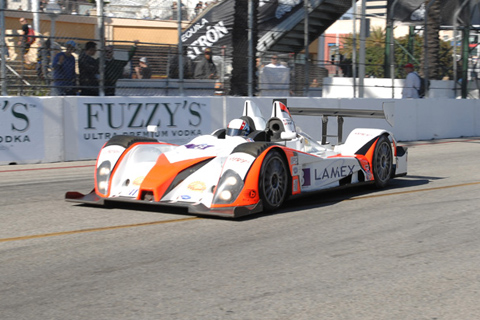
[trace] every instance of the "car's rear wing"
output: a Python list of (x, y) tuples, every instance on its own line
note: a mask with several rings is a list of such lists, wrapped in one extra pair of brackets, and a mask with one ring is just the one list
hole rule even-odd
[(392, 126), (394, 126), (394, 102), (384, 102), (382, 110), (349, 109), (340, 109), (318, 108), (307, 108), (289, 107), (290, 115), (317, 116), (322, 116), (322, 144), (326, 144), (327, 137), (330, 137), (327, 134), (328, 117), (337, 117), (338, 129), (337, 140), (338, 138), (338, 144), (342, 144), (343, 132), (343, 127), (344, 117), (369, 118), (384, 119)]

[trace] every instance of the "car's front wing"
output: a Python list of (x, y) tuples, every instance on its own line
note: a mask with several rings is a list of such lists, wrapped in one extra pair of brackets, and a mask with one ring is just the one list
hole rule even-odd
[(126, 203), (144, 205), (153, 205), (162, 207), (179, 208), (187, 209), (187, 213), (205, 215), (209, 215), (232, 218), (237, 218), (255, 213), (263, 212), (263, 207), (261, 199), (258, 203), (253, 205), (229, 207), (224, 207), (216, 209), (208, 208), (204, 204), (200, 203), (177, 202), (167, 201), (162, 201), (158, 202), (154, 201), (138, 200), (133, 198), (121, 197), (104, 198), (99, 196), (93, 191), (88, 194), (84, 194), (77, 192), (66, 192), (65, 199), (70, 202), (80, 203), (97, 206), (103, 206), (111, 204), (117, 204)]

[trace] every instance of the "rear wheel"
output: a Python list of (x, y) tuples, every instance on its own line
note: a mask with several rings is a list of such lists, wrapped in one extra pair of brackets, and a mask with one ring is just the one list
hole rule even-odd
[(277, 151), (273, 150), (268, 153), (262, 164), (259, 180), (259, 195), (262, 200), (265, 211), (272, 211), (280, 207), (287, 197), (288, 183), (289, 182), (287, 165), (281, 154)]
[(392, 175), (393, 169), (393, 159), (391, 143), (390, 142), (386, 135), (382, 135), (377, 142), (374, 153), (372, 167), (373, 165), (373, 172), (375, 181), (375, 185), (379, 188), (385, 187), (388, 183)]

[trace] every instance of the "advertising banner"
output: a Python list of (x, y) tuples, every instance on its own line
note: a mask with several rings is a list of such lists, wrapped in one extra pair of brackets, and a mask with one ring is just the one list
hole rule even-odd
[[(217, 55), (221, 53), (214, 49), (225, 46), (226, 50), (226, 56), (231, 57), (233, 43), (232, 34), (234, 20), (235, 0), (224, 0), (211, 8), (188, 28), (182, 35), (182, 43), (187, 49), (188, 57), (193, 60), (203, 53), (204, 49), (208, 47), (214, 47), (213, 54)], [(260, 0), (258, 10), (258, 34), (259, 38), (264, 34), (286, 19), (303, 6), (303, 0), (269, 0), (271, 1)], [(246, 19), (249, 12), (245, 12)]]
[(44, 159), (44, 123), (43, 106), (39, 99), (26, 97), (1, 98), (0, 113), (0, 163), (8, 163), (40, 161)]
[[(75, 127), (75, 137), (69, 136), (76, 140), (77, 155), (79, 159), (94, 159), (103, 145), (111, 138), (116, 135), (129, 135), (141, 137), (152, 137), (160, 141), (176, 144), (183, 144), (200, 135), (211, 133), (211, 116), (210, 99), (206, 98), (184, 97), (186, 98), (172, 97), (114, 97), (101, 99), (89, 98), (75, 98), (76, 103), (70, 107), (76, 110), (77, 121), (73, 120)], [(148, 132), (147, 126), (157, 126), (157, 132)], [(72, 144), (66, 144), (67, 153), (71, 153)]]

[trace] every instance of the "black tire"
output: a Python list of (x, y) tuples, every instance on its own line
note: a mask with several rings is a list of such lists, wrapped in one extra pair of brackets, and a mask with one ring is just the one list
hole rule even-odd
[(157, 142), (159, 141), (153, 138), (124, 135), (117, 135), (113, 137), (106, 143), (105, 147), (111, 145), (117, 145), (125, 147), (123, 148), (127, 148), (130, 146), (135, 143), (142, 142)]
[(267, 154), (262, 164), (259, 180), (259, 195), (263, 203), (264, 211), (272, 211), (279, 208), (283, 203), (287, 197), (287, 193), (289, 186), (289, 177), (288, 168), (285, 160), (278, 151), (273, 150)]
[(391, 143), (386, 135), (382, 135), (377, 142), (374, 152), (372, 166), (374, 176), (375, 184), (377, 188), (384, 188), (388, 183), (392, 176), (393, 172), (393, 159), (392, 148)]

